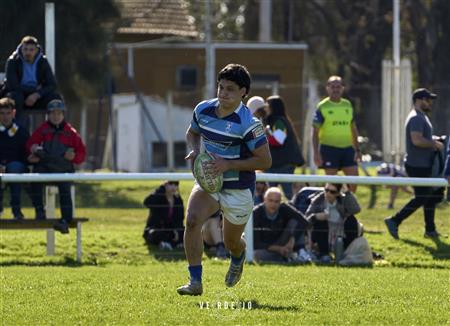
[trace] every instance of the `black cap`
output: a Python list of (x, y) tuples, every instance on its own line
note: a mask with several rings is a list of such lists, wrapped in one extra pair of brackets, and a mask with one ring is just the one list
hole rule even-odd
[(413, 92), (413, 96), (412, 98), (414, 102), (417, 99), (425, 99), (423, 98), (429, 99), (433, 99), (437, 98), (437, 95), (431, 92), (425, 88), (418, 88)]

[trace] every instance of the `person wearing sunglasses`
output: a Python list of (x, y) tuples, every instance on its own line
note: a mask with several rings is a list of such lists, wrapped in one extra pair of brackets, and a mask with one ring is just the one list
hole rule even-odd
[(160, 249), (171, 250), (175, 247), (182, 245), (184, 229), (183, 223), (184, 219), (184, 206), (182, 198), (178, 192), (179, 188), (179, 181), (167, 181), (161, 185), (153, 192), (146, 197), (143, 203), (145, 207), (149, 208), (149, 214), (143, 236), (148, 246), (155, 245), (160, 247)]
[(334, 251), (335, 242), (338, 237), (343, 237), (344, 249), (359, 235), (359, 223), (354, 215), (360, 212), (361, 209), (355, 196), (349, 191), (343, 193), (341, 184), (327, 183), (324, 188), (324, 190), (320, 192), (312, 199), (311, 203), (306, 212), (306, 217), (312, 225), (311, 242), (318, 247), (318, 261), (322, 263), (331, 263), (330, 251)]

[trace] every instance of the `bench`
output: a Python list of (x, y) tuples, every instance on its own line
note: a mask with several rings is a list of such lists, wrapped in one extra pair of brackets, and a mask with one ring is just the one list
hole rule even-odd
[[(47, 255), (54, 255), (55, 249), (55, 238), (54, 234), (53, 225), (60, 219), (50, 219), (43, 220), (27, 219), (20, 220), (4, 219), (0, 219), (0, 230), (15, 230), (38, 229), (47, 229)], [(90, 221), (88, 218), (74, 218), (69, 225), (69, 228), (77, 228), (76, 243), (77, 247), (76, 256), (77, 261), (81, 262), (82, 255), (81, 236), (81, 230), (82, 223)]]

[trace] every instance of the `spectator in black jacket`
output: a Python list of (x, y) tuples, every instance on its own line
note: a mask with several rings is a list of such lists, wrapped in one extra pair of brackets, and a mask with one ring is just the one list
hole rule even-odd
[(145, 198), (144, 205), (150, 210), (143, 236), (148, 245), (157, 245), (162, 249), (172, 250), (173, 247), (182, 245), (183, 241), (184, 228), (183, 224), (184, 218), (184, 207), (182, 198), (178, 193), (179, 181), (167, 181)]
[(264, 196), (264, 202), (255, 207), (253, 211), (255, 260), (261, 262), (284, 262), (297, 259), (296, 251), (301, 250), (298, 240), (301, 234), (305, 232), (308, 225), (308, 223), (294, 207), (288, 204), (281, 202), (282, 197), (281, 190), (275, 186), (267, 190)]
[(27, 118), (23, 112), (23, 108), (38, 108), (45, 110), (49, 102), (54, 99), (60, 99), (60, 97), (56, 92), (56, 81), (52, 70), (46, 58), (43, 54), (37, 39), (32, 36), (25, 36), (15, 51), (11, 54), (6, 63), (5, 70), (6, 74), (4, 91), (7, 97), (11, 98), (15, 101), (17, 113), (16, 114), (16, 120), (27, 128)]
[[(29, 134), (27, 130), (16, 123), (13, 120), (15, 112), (13, 99), (3, 98), (0, 101), (0, 173), (23, 173), (27, 171), (26, 160), (26, 143), (29, 137)], [(11, 195), (10, 198), (10, 203), (14, 219), (23, 219), (23, 215), (21, 211), (21, 183), (10, 183), (9, 186)], [(0, 186), (0, 216), (3, 211), (3, 188)]]
[[(294, 174), (296, 166), (302, 166), (305, 162), (299, 147), (296, 133), (289, 117), (286, 113), (284, 102), (280, 96), (271, 96), (266, 99), (267, 103), (267, 116), (264, 120), (266, 124), (266, 131), (272, 158), (272, 166), (264, 172), (270, 173), (289, 174)], [(281, 183), (286, 199), (291, 200), (293, 193), (291, 183)], [(269, 186), (277, 186), (279, 182), (270, 182)]]

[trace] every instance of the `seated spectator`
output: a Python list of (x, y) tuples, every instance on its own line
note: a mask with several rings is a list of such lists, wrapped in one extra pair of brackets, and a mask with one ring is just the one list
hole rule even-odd
[(323, 187), (315, 187), (305, 186), (307, 187), (302, 187), (294, 196), (290, 202), (291, 205), (295, 207), (298, 211), (304, 215), (305, 215), (308, 208), (310, 204), (312, 199), (316, 196), (316, 194), (322, 191), (323, 191)]
[(4, 91), (6, 95), (14, 100), (16, 105), (16, 120), (25, 127), (28, 128), (28, 120), (23, 111), (24, 108), (31, 109), (39, 108), (45, 111), (47, 104), (52, 100), (61, 98), (56, 92), (56, 80), (49, 64), (41, 49), (37, 39), (32, 36), (25, 36), (16, 49), (7, 60), (5, 68), (6, 77), (5, 82)]
[(306, 213), (307, 218), (312, 225), (311, 241), (318, 246), (319, 261), (323, 263), (331, 263), (330, 251), (334, 251), (335, 242), (338, 237), (343, 237), (344, 249), (347, 248), (352, 241), (360, 235), (359, 224), (354, 215), (360, 212), (360, 207), (354, 195), (349, 191), (341, 194), (342, 184), (337, 184), (327, 183), (322, 191), (317, 194), (312, 200), (310, 205)]
[(143, 235), (147, 245), (156, 245), (163, 249), (171, 250), (175, 247), (182, 246), (184, 229), (183, 223), (184, 217), (184, 206), (183, 201), (178, 192), (179, 181), (167, 181), (146, 197), (143, 203), (145, 207), (149, 208), (149, 214)]
[[(377, 175), (379, 176), (402, 177), (406, 177), (406, 173), (401, 167), (396, 165), (392, 163), (383, 163), (377, 167)], [(407, 186), (386, 186), (391, 189), (389, 202), (387, 208), (393, 210), (396, 197), (397, 197), (398, 191), (400, 189), (409, 194), (414, 194)]]
[[(29, 137), (29, 134), (27, 130), (13, 121), (15, 113), (14, 101), (8, 98), (2, 98), (0, 101), (0, 173), (22, 173), (27, 172), (26, 153), (26, 143)], [(10, 183), (8, 185), (10, 189), (10, 204), (14, 219), (19, 220), (25, 218), (21, 211), (21, 183)], [(3, 188), (0, 186), (0, 217), (3, 212)]]
[[(34, 172), (41, 173), (71, 173), (75, 172), (74, 164), (80, 164), (85, 160), (86, 152), (85, 146), (79, 134), (65, 119), (64, 115), (66, 108), (62, 100), (52, 100), (47, 107), (47, 120), (34, 131), (27, 143), (28, 161), (34, 165)], [(72, 183), (68, 182), (58, 182), (60, 206), (62, 218), (59, 222), (54, 225), (54, 228), (62, 233), (69, 233), (68, 225), (73, 217), (73, 206), (70, 189)], [(43, 183), (31, 183), (31, 193), (32, 201), (36, 211), (36, 219), (45, 219), (46, 215), (43, 203)]]
[(271, 187), (266, 192), (264, 196), (264, 202), (255, 207), (253, 211), (254, 241), (254, 256), (256, 261), (261, 262), (286, 262), (296, 258), (296, 252), (303, 249), (302, 254), (305, 250), (296, 242), (300, 234), (305, 232), (308, 225), (308, 223), (294, 207), (288, 204), (281, 202), (282, 196), (281, 190), (276, 187)]
[(257, 181), (255, 186), (254, 199), (254, 204), (255, 206), (258, 205), (264, 201), (264, 195), (266, 191), (269, 187), (267, 182)]
[(222, 227), (222, 218), (220, 210), (213, 215), (203, 224), (202, 229), (202, 233), (204, 244), (205, 246), (210, 248), (210, 249), (214, 248), (216, 257), (220, 259), (223, 259), (227, 258), (227, 252), (225, 248), (223, 240)]

